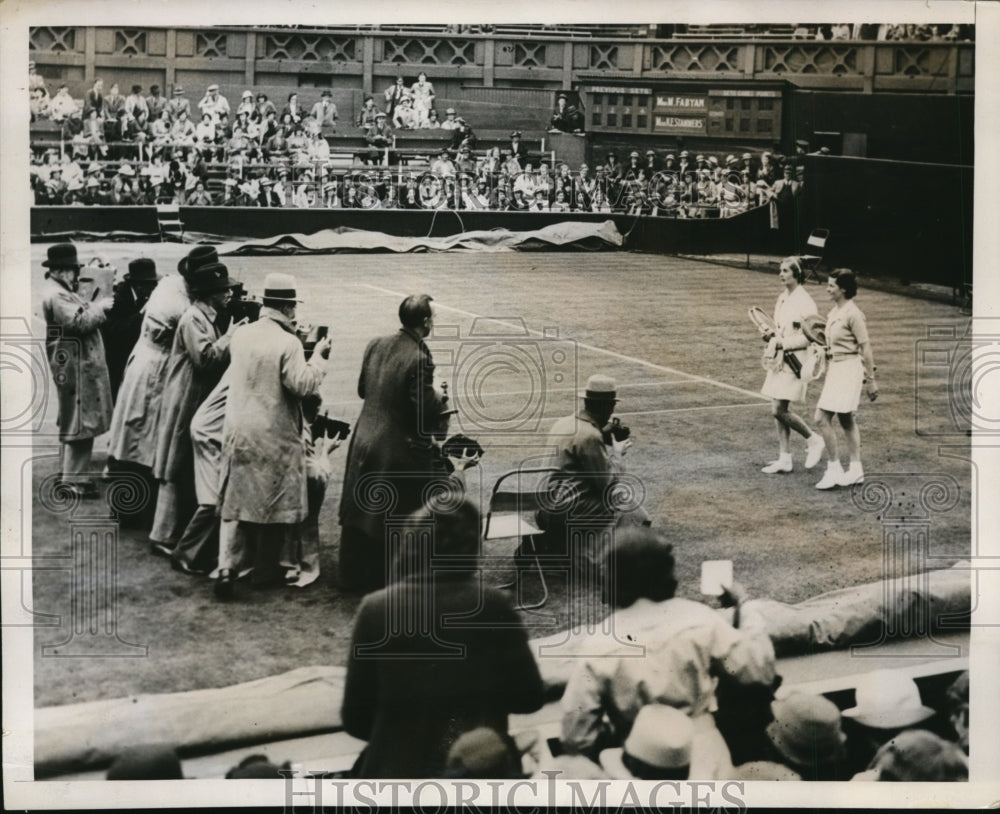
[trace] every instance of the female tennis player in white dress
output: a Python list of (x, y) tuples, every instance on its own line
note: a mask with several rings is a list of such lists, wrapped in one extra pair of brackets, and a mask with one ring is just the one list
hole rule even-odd
[[(790, 449), (790, 435), (792, 429), (807, 440), (806, 469), (811, 468), (819, 462), (824, 448), (824, 439), (812, 430), (800, 416), (790, 410), (790, 403), (805, 401), (808, 380), (803, 373), (801, 378), (785, 361), (768, 372), (761, 392), (772, 399), (772, 413), (776, 424), (779, 447), (779, 457), (761, 469), (764, 474), (791, 473), (793, 465)], [(786, 289), (778, 296), (774, 311), (775, 334), (777, 359), (782, 359), (784, 351), (791, 351), (800, 362), (805, 362), (805, 350), (810, 343), (801, 330), (801, 324), (806, 317), (817, 315), (817, 305), (802, 285), (803, 271), (796, 257), (788, 257), (780, 265), (779, 278)]]
[[(824, 438), (828, 459), (827, 471), (815, 488), (824, 490), (863, 482), (864, 475), (860, 457), (860, 434), (854, 417), (863, 387), (869, 399), (874, 401), (879, 393), (874, 377), (875, 367), (864, 315), (853, 301), (857, 291), (857, 281), (851, 270), (841, 269), (831, 273), (826, 290), (834, 305), (827, 317), (826, 331), (828, 362), (824, 386), (817, 405), (815, 419)], [(849, 466), (845, 472), (840, 460), (836, 432), (832, 423), (835, 414), (846, 436), (849, 455)]]

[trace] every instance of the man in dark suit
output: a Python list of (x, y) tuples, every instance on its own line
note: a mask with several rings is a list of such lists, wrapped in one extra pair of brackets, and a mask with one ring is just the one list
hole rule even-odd
[(148, 258), (139, 258), (130, 262), (127, 274), (114, 289), (114, 303), (101, 329), (104, 341), (105, 353), (111, 384), (113, 398), (116, 399), (127, 361), (140, 335), (144, 307), (159, 280), (154, 261)]
[[(444, 776), (447, 751), (463, 733), (487, 726), (509, 743), (508, 714), (534, 712), (544, 703), (544, 687), (521, 620), (505, 593), (483, 583), (474, 563), (479, 550), (480, 512), (470, 501), (434, 509), (430, 503), (412, 516), (403, 531), (393, 584), (364, 598), (358, 612), (349, 654), (341, 714), (346, 732), (368, 742), (355, 766), (354, 776), (368, 778), (419, 778)], [(460, 557), (471, 563), (468, 572), (440, 568), (440, 564)], [(402, 619), (417, 620), (418, 630), (410, 630), (399, 624)]]
[(510, 150), (511, 156), (517, 160), (521, 167), (525, 165), (528, 159), (527, 150), (521, 142), (522, 133), (519, 131), (513, 131), (510, 136), (511, 140)]
[[(444, 414), (446, 401), (434, 388), (434, 364), (424, 340), (433, 328), (432, 298), (425, 294), (408, 296), (399, 307), (400, 330), (396, 334), (372, 340), (366, 349), (358, 384), (358, 395), (365, 401), (349, 446), (340, 511), (340, 582), (342, 590), (367, 592), (385, 585), (387, 522), (391, 517), (404, 517), (421, 506), (423, 488), (435, 475), (434, 435)], [(388, 493), (394, 504), (388, 509), (378, 499)]]

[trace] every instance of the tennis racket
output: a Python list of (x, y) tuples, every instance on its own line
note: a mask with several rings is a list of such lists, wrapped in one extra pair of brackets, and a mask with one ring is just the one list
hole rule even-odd
[(763, 339), (768, 340), (776, 333), (776, 327), (773, 319), (766, 314), (761, 308), (755, 306), (748, 309), (748, 315), (751, 321), (758, 330)]

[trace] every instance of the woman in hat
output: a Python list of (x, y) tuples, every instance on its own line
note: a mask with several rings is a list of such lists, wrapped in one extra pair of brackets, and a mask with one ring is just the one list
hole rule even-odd
[(424, 129), (441, 129), (441, 124), (437, 110), (432, 107), (428, 112), (427, 118), (423, 126)]
[(113, 305), (101, 330), (105, 343), (106, 357), (113, 397), (117, 398), (127, 362), (140, 336), (144, 307), (160, 279), (154, 261), (148, 258), (139, 258), (130, 262), (128, 271), (123, 280), (114, 286)]
[(146, 303), (138, 340), (126, 364), (112, 419), (109, 452), (109, 470), (129, 470), (149, 478), (155, 460), (160, 414), (167, 368), (178, 321), (190, 304), (186, 280), (198, 267), (218, 261), (217, 251), (212, 246), (198, 245), (178, 264), (179, 274), (168, 275), (160, 281)]
[(50, 246), (43, 264), (46, 270), (41, 299), (46, 326), (46, 350), (55, 383), (58, 405), (57, 423), (62, 447), (61, 474), (64, 487), (79, 497), (97, 497), (97, 486), (86, 474), (90, 466), (94, 438), (106, 432), (111, 423), (112, 395), (100, 328), (113, 304), (111, 296), (91, 302), (78, 295), (80, 268), (75, 245), (67, 243)]
[[(231, 322), (226, 333), (220, 336), (215, 323), (220, 312), (226, 308), (237, 281), (230, 279), (226, 265), (216, 262), (198, 267), (189, 277), (189, 290), (193, 300), (178, 321), (167, 366), (163, 400), (157, 431), (157, 445), (152, 474), (158, 481), (172, 484), (175, 496), (172, 500), (168, 490), (160, 494), (173, 506), (164, 507), (164, 513), (173, 509), (173, 528), (154, 542), (154, 552), (169, 554), (188, 522), (194, 507), (193, 478), (193, 457), (190, 434), (191, 419), (200, 404), (218, 382), (229, 362), (229, 347), (232, 334), (243, 322)], [(162, 514), (158, 499), (157, 515)]]
[[(834, 306), (827, 315), (826, 334), (829, 361), (823, 388), (817, 405), (815, 419), (824, 438), (828, 464), (826, 472), (815, 488), (825, 490), (840, 486), (850, 486), (864, 481), (860, 452), (860, 433), (854, 416), (863, 388), (871, 401), (877, 400), (879, 389), (874, 377), (875, 369), (865, 316), (853, 301), (857, 291), (857, 279), (849, 269), (838, 269), (830, 275), (826, 291)], [(849, 466), (845, 472), (840, 460), (839, 448), (833, 422), (836, 415), (847, 439)]]
[[(510, 713), (529, 713), (542, 707), (545, 690), (521, 620), (504, 591), (482, 584), (475, 563), (479, 550), (481, 519), (478, 508), (470, 501), (453, 499), (447, 508), (428, 502), (409, 517), (393, 567), (395, 578), (388, 587), (366, 595), (357, 613), (348, 660), (341, 714), (346, 732), (368, 742), (354, 766), (353, 776), (371, 778), (442, 777), (450, 748), (462, 734), (486, 725), (505, 738)], [(402, 629), (394, 620), (417, 613), (422, 621), (418, 633)], [(441, 570), (445, 563), (459, 558), (469, 564), (469, 571)], [(463, 618), (462, 625), (448, 625), (448, 618)], [(426, 538), (434, 541), (433, 547), (423, 545)]]
[(779, 449), (778, 457), (760, 470), (765, 474), (787, 473), (794, 470), (789, 443), (792, 429), (807, 440), (806, 469), (812, 468), (820, 461), (824, 446), (823, 438), (809, 427), (800, 416), (790, 410), (790, 403), (805, 401), (808, 382), (801, 371), (809, 341), (802, 332), (801, 326), (805, 318), (817, 314), (817, 306), (802, 284), (804, 274), (797, 257), (788, 257), (779, 266), (779, 278), (784, 288), (775, 305), (773, 314), (775, 333), (768, 337), (773, 363), (767, 373), (761, 393), (772, 399), (772, 413), (777, 430)]

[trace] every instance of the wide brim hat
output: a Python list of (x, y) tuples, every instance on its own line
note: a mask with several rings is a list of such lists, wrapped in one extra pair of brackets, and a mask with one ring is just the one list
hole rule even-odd
[(151, 282), (159, 280), (162, 276), (157, 272), (155, 262), (150, 258), (140, 257), (130, 262), (128, 268), (129, 279), (133, 282)]
[(42, 266), (51, 270), (72, 269), (79, 270), (83, 265), (79, 263), (76, 246), (71, 243), (62, 243), (50, 246), (47, 252), (47, 259), (42, 262)]
[(801, 322), (801, 329), (806, 338), (813, 342), (823, 346), (827, 345), (826, 328), (826, 323), (824, 319), (815, 315), (811, 315), (804, 318)]
[(276, 300), (292, 303), (300, 303), (305, 301), (297, 297), (296, 282), (293, 275), (279, 272), (272, 272), (265, 277), (263, 299)]
[(375, 117), (376, 119), (381, 118), (387, 118), (387, 114), (383, 111), (378, 111)]
[(180, 260), (177, 267), (179, 272), (184, 275), (192, 273), (199, 268), (203, 266), (220, 262), (216, 247), (205, 244), (200, 244), (192, 249), (185, 257)]
[(228, 269), (223, 263), (211, 263), (200, 267), (190, 274), (188, 281), (188, 285), (192, 293), (196, 295), (212, 294), (235, 287), (239, 282), (229, 276)]
[(853, 719), (863, 726), (882, 729), (893, 729), (906, 727), (925, 720), (935, 714), (934, 710), (922, 703), (918, 687), (913, 679), (894, 670), (877, 670), (859, 677), (855, 691), (856, 705), (843, 711), (842, 716)]
[(837, 762), (843, 758), (846, 736), (841, 730), (839, 709), (830, 701), (823, 696), (794, 693), (786, 698), (774, 701), (771, 706), (774, 719), (765, 729), (771, 742), (781, 755), (794, 765), (801, 766), (823, 765)]
[(633, 776), (624, 765), (623, 758), (625, 753), (647, 765), (659, 770), (677, 770), (690, 766), (695, 730), (692, 720), (682, 711), (668, 705), (654, 703), (641, 707), (622, 748), (605, 749), (599, 756), (602, 767), (615, 779), (627, 779)]
[(129, 164), (125, 163), (118, 168), (118, 174), (128, 177), (135, 177), (135, 172)]
[(100, 181), (97, 179), (92, 177), (88, 178), (85, 186), (88, 188), (100, 187)]
[(580, 398), (604, 401), (617, 402), (616, 383), (613, 377), (595, 374), (588, 379), (585, 390), (579, 393)]

